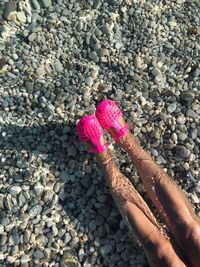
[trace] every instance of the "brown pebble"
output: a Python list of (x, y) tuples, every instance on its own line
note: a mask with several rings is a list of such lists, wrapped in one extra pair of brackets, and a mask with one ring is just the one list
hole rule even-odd
[(0, 58), (0, 69), (2, 69), (6, 63), (6, 59), (3, 57), (4, 58)]

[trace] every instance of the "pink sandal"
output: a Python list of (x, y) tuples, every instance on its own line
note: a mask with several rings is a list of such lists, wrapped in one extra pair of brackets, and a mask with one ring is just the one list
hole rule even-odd
[[(119, 139), (125, 135), (128, 131), (128, 124), (126, 124), (123, 128), (118, 121), (118, 118), (122, 116), (122, 112), (121, 111), (118, 107), (114, 101), (110, 100), (103, 100), (98, 106), (96, 110), (96, 116), (100, 123), (103, 128), (107, 129), (115, 141), (117, 143)], [(109, 129), (114, 128), (116, 132), (115, 134), (111, 133)]]
[(103, 144), (100, 143), (100, 139), (103, 134), (103, 130), (98, 120), (95, 116), (96, 115), (89, 115), (84, 117), (77, 123), (76, 128), (76, 132), (80, 140), (80, 141), (85, 142), (89, 141), (90, 142), (96, 147), (88, 149), (87, 148), (87, 152), (100, 153), (104, 152), (108, 148), (108, 144), (101, 145)]

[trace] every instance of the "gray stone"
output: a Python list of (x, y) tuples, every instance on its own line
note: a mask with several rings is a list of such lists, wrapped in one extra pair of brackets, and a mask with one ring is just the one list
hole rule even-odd
[(34, 206), (29, 210), (29, 214), (31, 218), (33, 218), (39, 214), (41, 214), (42, 210), (42, 207), (40, 205), (36, 205)]
[(161, 71), (157, 68), (155, 68), (152, 70), (152, 74), (155, 76), (161, 76), (162, 75)]
[(0, 235), (4, 232), (4, 228), (0, 223)]
[(72, 238), (70, 234), (68, 233), (66, 233), (64, 237), (64, 243), (67, 244), (71, 241)]
[(100, 253), (101, 251), (102, 257), (108, 256), (106, 255), (109, 254), (112, 250), (112, 245), (108, 244), (106, 245), (105, 245), (100, 248)]
[(93, 84), (93, 78), (91, 77), (87, 77), (85, 80), (86, 86), (87, 84), (90, 88)]
[(179, 133), (178, 135), (178, 139), (181, 141), (185, 141), (187, 138), (187, 134), (185, 133)]
[(8, 234), (4, 233), (0, 236), (0, 245), (2, 246), (6, 244), (8, 239), (7, 235)]
[(91, 184), (92, 179), (91, 176), (87, 175), (84, 176), (84, 177), (80, 179), (80, 183), (86, 188), (88, 188)]
[(43, 259), (44, 258), (44, 254), (41, 250), (37, 249), (34, 253), (34, 257), (37, 259)]
[(186, 147), (182, 146), (176, 146), (175, 149), (175, 155), (176, 159), (181, 160), (182, 160), (188, 157), (190, 153), (190, 152)]
[(9, 189), (9, 193), (13, 196), (15, 196), (19, 194), (22, 190), (23, 189), (19, 186), (13, 186)]
[(25, 254), (20, 258), (21, 265), (22, 264), (24, 264), (31, 261), (31, 259), (29, 255)]
[(142, 61), (140, 56), (136, 56), (134, 60), (134, 66), (139, 69), (142, 67)]
[(107, 205), (103, 207), (98, 209), (98, 213), (105, 218), (107, 218), (109, 215), (110, 211), (110, 207)]
[(193, 100), (194, 98), (194, 94), (192, 92), (188, 91), (184, 91), (180, 93), (180, 102), (185, 105), (186, 105), (190, 104)]
[(16, 9), (16, 1), (9, 1), (5, 3), (3, 14), (4, 18), (9, 20), (13, 20), (14, 17), (13, 16), (16, 12), (15, 13)]
[(34, 31), (33, 33), (31, 33), (28, 37), (29, 42), (32, 42), (36, 39), (37, 35)]
[(38, 181), (35, 185), (34, 183), (34, 191), (37, 196), (41, 196), (44, 191), (44, 189), (43, 185), (39, 182)]
[(89, 58), (95, 62), (98, 62), (99, 60), (99, 59), (96, 52), (94, 51), (93, 51), (89, 53)]
[(171, 103), (167, 108), (167, 111), (170, 113), (172, 113), (176, 110), (177, 106), (176, 102)]
[(40, 10), (40, 6), (37, 0), (33, 0), (31, 1), (33, 5), (36, 10)]
[(16, 16), (17, 14), (17, 18), (20, 22), (25, 23), (26, 23), (26, 16), (24, 12), (22, 10), (21, 12), (17, 12)]
[(189, 117), (190, 117), (194, 119), (197, 118), (197, 113), (191, 109), (189, 109), (188, 111), (187, 109), (186, 116)]
[(89, 224), (89, 228), (91, 231), (95, 231), (96, 229), (96, 224), (95, 220), (91, 220)]
[(52, 0), (41, 0), (45, 8), (52, 6)]

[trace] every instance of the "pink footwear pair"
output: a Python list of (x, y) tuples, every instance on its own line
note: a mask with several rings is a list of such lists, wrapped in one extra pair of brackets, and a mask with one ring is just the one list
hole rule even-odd
[[(108, 100), (103, 100), (97, 107), (95, 115), (89, 115), (84, 117), (77, 123), (76, 128), (76, 132), (81, 142), (85, 142), (90, 141), (94, 146), (94, 148), (89, 149), (86, 151), (96, 153), (100, 153), (104, 152), (107, 148), (109, 144), (101, 144), (101, 138), (104, 132), (103, 128), (107, 130), (111, 135), (116, 142), (127, 133), (128, 129), (128, 123), (123, 127), (118, 123), (118, 118), (122, 116), (122, 113), (114, 101)], [(109, 131), (113, 129), (116, 131)]]

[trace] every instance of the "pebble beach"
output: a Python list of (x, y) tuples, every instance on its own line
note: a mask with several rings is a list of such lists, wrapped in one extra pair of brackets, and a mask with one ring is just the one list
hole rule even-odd
[[(192, 203), (196, 214), (200, 216), (200, 1), (196, 0), (105, 0), (1, 0), (0, 5), (0, 267), (18, 266), (27, 267), (149, 267), (142, 248), (137, 240), (132, 237), (111, 196), (104, 176), (97, 164), (93, 155), (87, 153), (75, 134), (76, 121), (85, 115), (94, 114), (96, 105), (103, 99), (108, 98), (116, 101), (121, 108), (131, 130), (145, 149), (184, 191)], [(129, 158), (107, 135), (111, 150), (120, 169), (130, 180), (149, 204), (149, 199)]]

